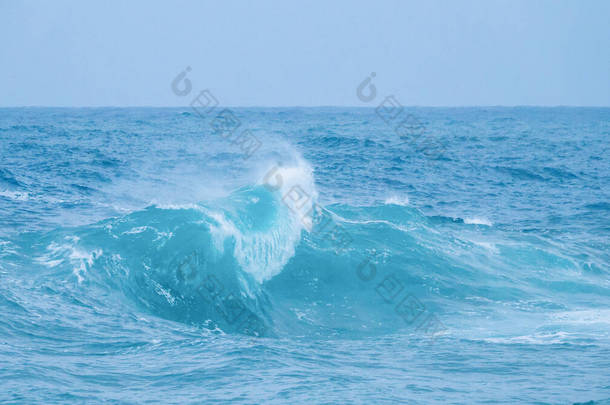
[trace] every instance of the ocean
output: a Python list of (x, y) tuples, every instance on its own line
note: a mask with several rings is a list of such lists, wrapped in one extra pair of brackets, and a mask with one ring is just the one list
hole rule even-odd
[(527, 107), (407, 108), (397, 112), (389, 108), (219, 108), (214, 111), (186, 108), (1, 108), (0, 117), (0, 403), (58, 403), (413, 404), (535, 404), (610, 403), (610, 108)]

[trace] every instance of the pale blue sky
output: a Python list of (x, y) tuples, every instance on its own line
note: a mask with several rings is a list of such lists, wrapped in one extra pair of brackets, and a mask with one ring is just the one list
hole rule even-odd
[(356, 98), (355, 88), (370, 72), (376, 72), (375, 85), (382, 96), (393, 94), (405, 105), (453, 106), (458, 105), (583, 105), (610, 106), (610, 1), (318, 1), (182, 1), (174, 2), (136, 1), (0, 1), (0, 106), (42, 105), (51, 106), (175, 106), (189, 103), (171, 92), (170, 81), (188, 65), (192, 68), (190, 75), (195, 90), (209, 88), (224, 106), (273, 106), (366, 105)]

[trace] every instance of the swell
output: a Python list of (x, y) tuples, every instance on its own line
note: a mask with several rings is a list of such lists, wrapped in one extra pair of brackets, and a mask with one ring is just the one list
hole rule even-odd
[[(433, 333), (466, 330), (485, 319), (537, 316), (548, 311), (569, 311), (596, 307), (595, 300), (584, 303), (579, 298), (583, 292), (598, 297), (601, 306), (610, 292), (601, 280), (608, 275), (603, 264), (568, 253), (553, 241), (497, 229), (490, 222), (429, 217), (403, 202), (361, 207), (336, 204), (324, 207), (310, 200), (308, 221), (289, 204), (283, 189), (293, 190), (291, 175), (303, 183), (297, 172), (282, 170), (282, 187), (270, 187), (264, 184), (243, 188), (220, 200), (186, 206), (155, 206), (91, 225), (22, 236), (20, 257), (30, 256), (46, 283), (70, 283), (73, 300), (104, 297), (156, 316), (217, 331), (263, 336), (312, 334), (349, 335), (391, 333), (401, 329), (416, 333), (428, 333), (431, 320), (437, 323)], [(593, 265), (601, 271), (586, 272)]]

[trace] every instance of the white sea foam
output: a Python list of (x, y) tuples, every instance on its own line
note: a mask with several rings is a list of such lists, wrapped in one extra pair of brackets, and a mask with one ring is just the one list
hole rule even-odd
[(496, 245), (497, 244), (495, 244), (491, 242), (475, 240), (470, 240), (470, 242), (482, 247), (491, 252), (497, 254), (500, 252)]
[(122, 235), (131, 235), (140, 234), (145, 232), (150, 231), (154, 232), (157, 236), (154, 240), (166, 239), (170, 239), (174, 236), (172, 232), (162, 232), (155, 228), (150, 226), (141, 226), (139, 227), (135, 227), (129, 230), (122, 233)]
[(554, 332), (552, 333), (538, 333), (530, 335), (526, 335), (510, 337), (496, 337), (484, 338), (483, 340), (490, 343), (505, 344), (522, 344), (545, 345), (562, 344), (570, 340), (576, 336), (573, 334), (562, 332)]
[[(311, 213), (318, 195), (315, 187), (312, 168), (305, 160), (298, 158), (290, 165), (270, 165), (268, 169), (263, 176), (259, 186), (264, 186), (272, 193), (275, 200), (275, 214), (268, 222), (269, 227), (263, 227), (259, 229), (247, 229), (234, 223), (225, 213), (215, 210), (207, 213), (216, 223), (211, 226), (214, 245), (222, 253), (225, 239), (231, 237), (235, 240), (233, 253), (235, 258), (245, 272), (249, 273), (257, 282), (261, 283), (280, 273), (283, 267), (294, 254), (296, 246), (299, 242), (303, 230), (311, 231)], [(255, 198), (251, 202), (256, 205), (260, 202)]]
[(463, 223), (468, 224), (483, 225), (491, 227), (493, 224), (492, 222), (485, 218), (479, 217), (474, 217), (470, 218), (465, 218)]
[(592, 309), (590, 310), (583, 310), (569, 311), (557, 313), (551, 317), (555, 322), (569, 324), (584, 324), (588, 325), (599, 324), (610, 324), (610, 310), (606, 309)]
[(149, 280), (154, 287), (157, 294), (158, 294), (164, 297), (170, 305), (174, 306), (176, 302), (176, 298), (172, 296), (170, 292), (166, 289), (165, 289), (157, 282), (155, 280), (149, 279)]
[(13, 200), (18, 201), (27, 201), (31, 198), (30, 197), (29, 193), (9, 190), (5, 190), (0, 190), (0, 196), (6, 197)]
[(389, 205), (391, 205), (408, 206), (410, 202), (408, 196), (406, 195), (401, 196), (395, 195), (394, 195), (385, 199), (384, 204)]
[(149, 205), (153, 205), (156, 208), (164, 210), (179, 210), (183, 209), (186, 210), (190, 209), (197, 210), (202, 210), (202, 207), (200, 205), (192, 203), (178, 204), (166, 203), (162, 203), (156, 200), (152, 200)]
[(90, 252), (88, 252), (76, 246), (79, 239), (78, 237), (66, 237), (66, 243), (58, 244), (54, 242), (50, 243), (47, 249), (48, 253), (35, 259), (40, 263), (48, 267), (55, 267), (61, 264), (67, 258), (73, 267), (73, 273), (76, 277), (80, 284), (84, 279), (84, 275), (89, 267), (93, 265), (94, 260), (101, 256), (104, 252), (100, 249), (96, 249)]

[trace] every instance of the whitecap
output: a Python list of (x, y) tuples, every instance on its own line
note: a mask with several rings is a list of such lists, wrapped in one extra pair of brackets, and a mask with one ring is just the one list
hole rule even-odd
[(410, 201), (407, 195), (401, 196), (394, 195), (385, 199), (384, 204), (387, 205), (391, 205), (408, 206), (410, 202)]
[(465, 218), (463, 223), (467, 224), (482, 225), (491, 227), (493, 224), (492, 222), (485, 218), (479, 217), (474, 217), (470, 218)]

